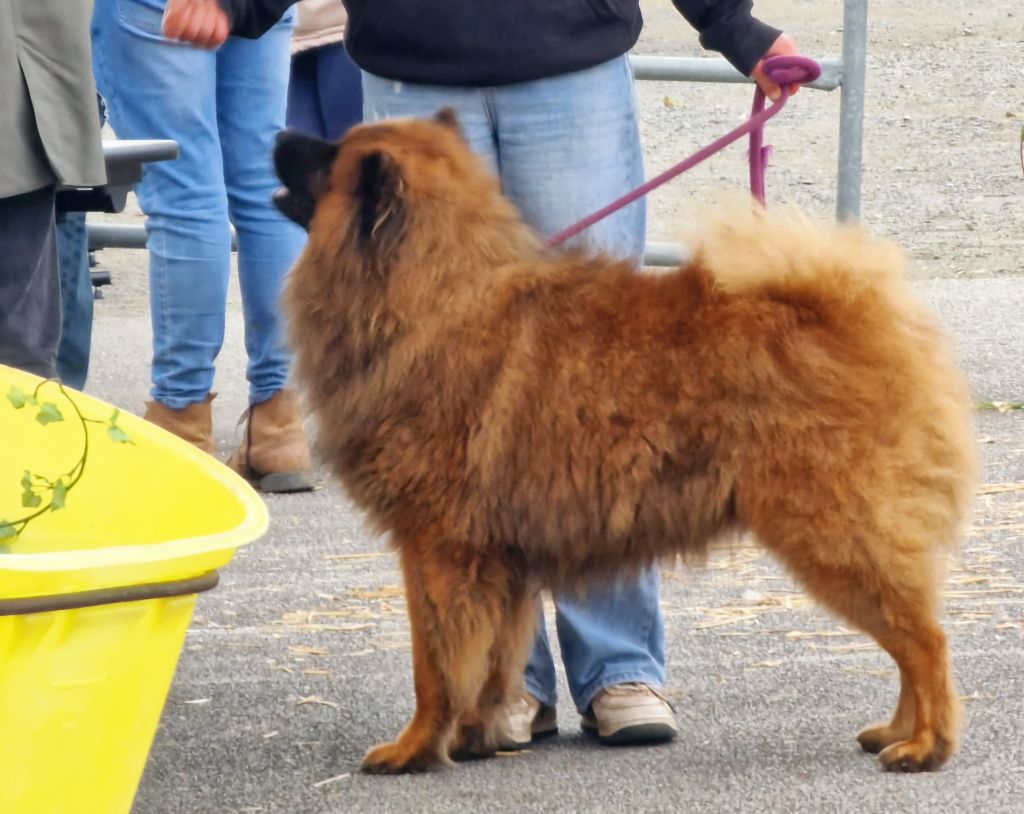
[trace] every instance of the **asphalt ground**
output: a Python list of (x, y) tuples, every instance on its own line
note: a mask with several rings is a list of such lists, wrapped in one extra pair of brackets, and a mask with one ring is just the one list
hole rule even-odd
[[(915, 776), (885, 775), (852, 739), (859, 727), (890, 714), (898, 683), (893, 665), (875, 645), (812, 606), (768, 557), (744, 545), (715, 554), (706, 570), (673, 569), (662, 576), (670, 695), (677, 706), (681, 733), (674, 744), (650, 748), (605, 748), (582, 735), (570, 703), (559, 707), (560, 737), (524, 752), (425, 776), (388, 778), (360, 776), (358, 763), (367, 746), (394, 737), (413, 709), (408, 629), (395, 561), (382, 540), (363, 531), (358, 515), (327, 477), (314, 494), (270, 497), (271, 530), (263, 540), (242, 551), (223, 572), (223, 585), (200, 599), (136, 802), (136, 814), (180, 814), (261, 812), (766, 811), (1019, 811), (1024, 790), (1024, 553), (1021, 545), (1024, 511), (1024, 411), (986, 409), (977, 412), (977, 432), (985, 465), (975, 524), (950, 570), (945, 621), (968, 722), (961, 750), (941, 773)], [(917, 286), (954, 335), (979, 403), (1020, 403), (1024, 388), (1020, 357), (1024, 290), (1014, 278), (921, 280)], [(147, 396), (149, 328), (146, 314), (118, 307), (117, 282), (97, 306), (91, 393), (138, 412)], [(236, 302), (230, 308), (227, 342), (218, 366), (215, 432), (224, 457), (240, 435), (236, 422), (246, 399), (240, 313)]]
[[(201, 597), (137, 799), (134, 814), (418, 812), (1017, 812), (1024, 808), (1024, 670), (1024, 411), (988, 408), (977, 412), (977, 435), (984, 464), (976, 521), (949, 573), (945, 622), (967, 721), (961, 750), (941, 773), (909, 776), (885, 774), (853, 741), (859, 727), (890, 714), (898, 690), (895, 668), (876, 646), (810, 605), (768, 558), (745, 546), (717, 554), (703, 571), (668, 571), (662, 580), (670, 695), (676, 704), (682, 733), (675, 743), (654, 748), (602, 748), (580, 734), (577, 715), (566, 702), (559, 707), (560, 736), (526, 752), (424, 776), (389, 778), (360, 776), (358, 764), (367, 746), (393, 737), (413, 711), (407, 624), (394, 560), (325, 476), (323, 489), (309, 495), (270, 498), (271, 531), (225, 568), (221, 587)], [(898, 239), (915, 263), (910, 271), (957, 341), (979, 405), (1023, 403), (1024, 213), (1018, 152), (1021, 122), (1020, 11), (1016, 0), (977, 4), (924, 0), (913, 4), (871, 4), (862, 216), (872, 230)], [(149, 332), (144, 252), (101, 252), (116, 281), (96, 311), (94, 359), (88, 391), (138, 413), (147, 397)], [(820, 216), (834, 207), (839, 94), (805, 91), (767, 129), (776, 154), (768, 175), (769, 202), (792, 201)], [(648, 173), (658, 172), (737, 124), (749, 108), (750, 88), (647, 82), (638, 87)], [(746, 181), (743, 151), (738, 146), (650, 196), (650, 235), (657, 240), (672, 240), (694, 206)], [(757, 0), (758, 15), (793, 34), (808, 55), (839, 56), (842, 39), (841, 0)], [(223, 458), (239, 439), (236, 420), (246, 405), (239, 297), (232, 291), (225, 351), (219, 360), (214, 424)], [(695, 35), (665, 0), (643, 0), (647, 22), (638, 53), (699, 55)], [(136, 210), (113, 218), (119, 222), (142, 222)]]

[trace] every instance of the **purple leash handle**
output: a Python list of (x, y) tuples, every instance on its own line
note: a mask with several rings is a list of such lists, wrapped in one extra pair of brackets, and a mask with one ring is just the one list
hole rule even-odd
[(764, 171), (767, 148), (762, 148), (763, 124), (778, 113), (785, 105), (789, 95), (787, 85), (814, 81), (820, 74), (820, 67), (814, 60), (799, 56), (779, 56), (766, 59), (763, 66), (764, 74), (781, 88), (781, 97), (771, 107), (764, 109), (764, 92), (758, 87), (751, 117), (746, 122), (685, 159), (599, 210), (547, 239), (547, 245), (553, 247), (573, 237), (592, 225), (695, 166), (745, 135), (750, 133), (751, 190), (763, 204), (764, 196)]
[[(821, 75), (820, 66), (814, 60), (799, 56), (779, 56), (766, 59), (763, 68), (765, 75), (781, 89), (781, 96), (770, 110), (772, 116), (784, 107), (789, 97), (789, 85), (802, 84), (814, 81)], [(767, 164), (771, 154), (771, 146), (763, 146), (763, 121), (768, 120), (769, 116), (749, 131), (749, 177), (752, 196), (761, 204), (765, 205), (765, 176)], [(764, 110), (765, 94), (759, 85), (755, 91), (751, 119), (756, 117)]]

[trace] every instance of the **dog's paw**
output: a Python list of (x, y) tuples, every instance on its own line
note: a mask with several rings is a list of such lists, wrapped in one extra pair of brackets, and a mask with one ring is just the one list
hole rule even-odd
[(883, 768), (887, 771), (910, 773), (936, 770), (947, 760), (952, 750), (949, 745), (940, 740), (928, 739), (899, 741), (888, 746), (879, 753), (879, 760)]
[(857, 740), (863, 750), (869, 753), (876, 754), (891, 745), (909, 738), (911, 733), (897, 730), (887, 723), (880, 723), (865, 728), (858, 733)]
[(390, 743), (384, 743), (371, 748), (363, 759), (361, 770), (369, 774), (397, 774), (426, 772), (442, 766), (446, 762), (435, 749), (411, 748), (400, 741)]

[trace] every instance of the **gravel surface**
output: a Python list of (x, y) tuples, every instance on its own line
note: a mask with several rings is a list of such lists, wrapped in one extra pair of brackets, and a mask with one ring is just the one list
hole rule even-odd
[[(1019, 146), (1024, 117), (1024, 8), (1007, 0), (983, 4), (945, 0), (924, 0), (913, 3), (870, 3), (869, 14), (862, 217), (872, 229), (900, 241), (917, 261), (916, 274), (923, 276), (991, 276), (1024, 272), (1024, 183)], [(776, 148), (767, 183), (769, 200), (793, 202), (810, 211), (828, 215), (834, 211), (840, 92), (802, 91), (789, 108), (767, 125), (766, 140)], [(649, 174), (668, 166), (737, 124), (748, 113), (749, 87), (645, 82), (639, 84)], [(746, 172), (744, 148), (736, 146), (652, 195), (652, 236), (671, 238), (696, 203), (711, 200), (724, 188), (745, 188)], [(762, 0), (754, 4), (761, 17), (792, 34), (806, 54), (816, 57), (840, 57), (842, 49), (842, 3), (835, 0)], [(644, 2), (647, 22), (637, 53), (701, 55), (690, 30), (668, 2)]]

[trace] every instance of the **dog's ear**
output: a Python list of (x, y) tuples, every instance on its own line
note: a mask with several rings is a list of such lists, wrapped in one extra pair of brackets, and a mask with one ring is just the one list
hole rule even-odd
[(358, 205), (358, 222), (359, 238), (365, 249), (369, 249), (378, 256), (386, 255), (398, 244), (405, 218), (405, 186), (397, 161), (386, 153), (377, 151), (364, 156), (361, 161), (355, 194)]
[(295, 131), (285, 130), (277, 134), (273, 155), (275, 170), (285, 187), (274, 192), (273, 199), (279, 210), (292, 220), (307, 229), (314, 212), (317, 199), (327, 190), (331, 168), (338, 151), (337, 144), (320, 140)]
[(434, 121), (451, 130), (465, 141), (458, 121), (456, 112), (451, 106), (446, 106), (438, 111), (434, 116)]
[(436, 122), (449, 128), (458, 131), (459, 126), (455, 109), (449, 106), (445, 106), (435, 114), (434, 119)]

